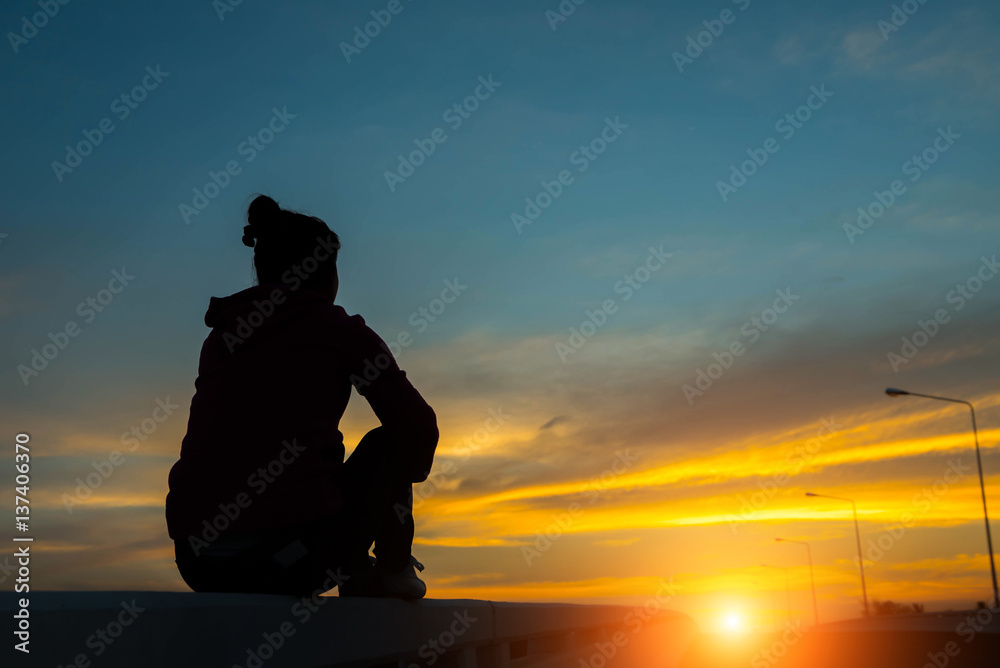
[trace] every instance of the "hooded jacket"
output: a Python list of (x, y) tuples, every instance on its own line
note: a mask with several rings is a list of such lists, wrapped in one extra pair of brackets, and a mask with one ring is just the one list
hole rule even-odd
[(320, 294), (266, 283), (223, 298), (211, 298), (204, 322), (213, 329), (203, 344), (187, 430), (181, 446), (180, 457), (170, 471), (166, 510), (169, 537), (179, 541), (195, 536), (210, 542), (216, 534), (260, 530), (304, 523), (334, 516), (343, 505), (334, 477), (343, 463), (345, 451), (339, 423), (354, 387), (366, 398), (385, 429), (400, 443), (401, 465), (413, 483), (426, 480), (438, 438), (435, 414), (398, 366), (382, 339), (357, 315), (351, 316)]

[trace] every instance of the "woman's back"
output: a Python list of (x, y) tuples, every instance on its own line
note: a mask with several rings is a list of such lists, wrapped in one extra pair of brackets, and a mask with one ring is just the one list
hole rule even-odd
[(219, 504), (235, 503), (239, 494), (248, 495), (251, 504), (226, 529), (236, 531), (279, 525), (296, 498), (300, 501), (297, 522), (331, 514), (339, 508), (331, 481), (344, 456), (343, 439), (337, 427), (350, 397), (350, 369), (366, 346), (363, 320), (351, 317), (318, 294), (291, 291), (285, 286), (263, 285), (223, 299), (213, 298), (205, 322), (214, 328), (203, 346), (188, 428), (179, 460), (171, 472), (167, 509), (168, 527), (173, 538), (188, 533), (202, 534), (203, 522), (220, 514)]

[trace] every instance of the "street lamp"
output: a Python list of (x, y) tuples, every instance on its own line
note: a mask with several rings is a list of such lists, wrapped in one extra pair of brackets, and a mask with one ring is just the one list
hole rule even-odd
[(998, 586), (991, 536), (983, 471), (978, 440), (978, 435), (974, 408), (973, 403), (963, 400), (906, 391), (894, 388), (886, 388), (885, 393), (891, 397), (908, 396), (913, 396), (955, 403), (963, 404), (969, 407), (971, 414), (981, 493), (990, 563), (994, 598), (994, 608), (1000, 607), (1000, 590)]
[(784, 567), (767, 564), (761, 564), (762, 567), (779, 569), (784, 572), (786, 595), (786, 605), (788, 621), (790, 624), (792, 619), (789, 580), (787, 567)]
[(854, 520), (856, 532), (856, 537), (858, 556), (858, 565), (860, 574), (863, 596), (864, 614), (865, 618), (869, 616), (869, 608), (866, 590), (866, 585), (863, 564), (863, 559), (856, 503), (852, 500), (847, 498), (809, 492), (807, 491), (806, 496), (832, 499), (844, 501), (851, 503), (853, 510)]
[(811, 547), (808, 542), (780, 538), (776, 538), (775, 541), (778, 542), (797, 543), (805, 546), (807, 550), (807, 555), (810, 572), (814, 613), (814, 625), (818, 625), (818, 608), (812, 560), (811, 555)]

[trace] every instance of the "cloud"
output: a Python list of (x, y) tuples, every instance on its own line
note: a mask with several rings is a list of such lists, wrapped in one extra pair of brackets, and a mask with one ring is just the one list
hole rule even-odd
[(641, 540), (638, 536), (633, 538), (613, 539), (608, 539), (596, 541), (593, 544), (597, 546), (622, 547), (631, 545)]
[(850, 61), (857, 67), (863, 70), (870, 70), (882, 62), (878, 57), (880, 49), (884, 46), (884, 41), (878, 32), (873, 29), (858, 29), (845, 34), (842, 44), (842, 50)]
[(774, 55), (778, 62), (784, 65), (798, 65), (802, 64), (806, 57), (806, 49), (799, 35), (794, 35), (785, 36), (774, 45), (773, 50)]
[(554, 426), (568, 422), (572, 419), (567, 416), (556, 416), (551, 419), (541, 426), (539, 428), (540, 431), (550, 429)]
[(934, 96), (922, 96), (921, 109), (912, 111), (929, 119), (940, 120), (986, 122), (993, 116), (989, 111), (1000, 98), (1000, 65), (996, 60), (995, 34), (996, 22), (977, 8), (965, 8), (938, 22), (926, 24), (908, 23), (886, 41), (875, 27), (858, 27), (849, 31), (843, 38), (837, 63), (843, 74), (858, 74), (874, 78), (887, 87), (903, 83), (909, 86), (933, 86)]

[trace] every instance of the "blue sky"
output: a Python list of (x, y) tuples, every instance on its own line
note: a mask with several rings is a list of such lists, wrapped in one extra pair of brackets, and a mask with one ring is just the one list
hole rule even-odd
[[(390, 340), (455, 277), (470, 287), (399, 359), (448, 425), (472, 425), (488, 407), (506, 402), (540, 425), (559, 415), (582, 415), (564, 441), (534, 444), (560, 454), (579, 443), (579, 466), (605, 458), (599, 441), (610, 433), (647, 434), (666, 429), (688, 443), (655, 446), (656, 457), (726, 446), (733, 438), (815, 422), (824, 413), (861, 414), (884, 386), (909, 381), (987, 397), (997, 370), (995, 326), (1000, 280), (987, 286), (899, 375), (885, 359), (926, 318), (997, 249), (998, 10), (994, 3), (929, 1), (885, 40), (876, 24), (892, 14), (891, 4), (827, 3), (632, 3), (589, 0), (553, 30), (545, 15), (557, 2), (478, 3), (402, 1), (403, 10), (348, 63), (340, 46), (388, 3), (244, 2), (222, 17), (205, 2), (68, 4), (15, 53), (5, 40), (3, 184), (0, 260), (0, 334), (4, 343), (0, 404), (69, 458), (44, 463), (56, 496), (159, 397), (190, 398), (207, 300), (250, 285), (251, 252), (240, 243), (245, 207), (256, 192), (324, 218), (342, 238), (340, 303)], [(802, 298), (702, 401), (690, 407), (680, 389), (787, 287)], [(660, 244), (673, 258), (565, 365), (553, 349)], [(59, 328), (122, 267), (137, 278), (25, 387), (16, 369)], [(961, 137), (870, 229), (850, 243), (842, 227), (903, 175), (903, 164), (948, 128)], [(534, 223), (517, 232), (510, 217), (571, 163), (571, 154), (599, 135), (608, 117), (629, 126)], [(441, 115), (490, 76), (501, 85), (405, 181), (390, 192), (384, 173), (445, 122)], [(177, 419), (144, 454), (133, 484), (160, 492), (184, 427)], [(106, 116), (117, 126), (74, 171), (58, 181), (51, 165)], [(781, 148), (725, 202), (716, 184), (771, 136)], [(178, 209), (234, 158), (243, 170), (187, 225)], [(681, 74), (672, 56), (726, 8), (736, 17)], [(169, 75), (125, 119), (115, 118), (110, 104), (158, 66)], [(781, 138), (774, 123), (806, 102), (814, 85), (834, 93), (790, 139)], [(276, 107), (296, 117), (249, 163), (238, 145), (267, 125)], [(19, 0), (0, 10), (3, 32), (15, 31), (37, 5)], [(153, 536), (158, 510), (152, 503), (133, 508)], [(358, 430), (371, 419), (361, 408), (346, 419)]]
[[(379, 5), (347, 9), (307, 3), (268, 9), (244, 3), (220, 20), (210, 3), (165, 7), (121, 6), (106, 14), (70, 4), (14, 55), (7, 70), (14, 91), (4, 113), (12, 131), (7, 152), (7, 309), (23, 323), (9, 340), (14, 351), (26, 349), (119, 265), (135, 269), (138, 281), (121, 298), (129, 311), (105, 315), (111, 335), (89, 343), (110, 352), (141, 329), (158, 346), (187, 346), (199, 334), (205, 295), (232, 292), (247, 284), (250, 253), (238, 243), (241, 216), (251, 192), (263, 192), (324, 217), (344, 237), (342, 304), (370, 319), (379, 331), (405, 328), (405, 316), (430, 299), (443, 279), (457, 276), (474, 288), (448, 326), (427, 331), (430, 339), (475, 329), (515, 335), (550, 335), (566, 328), (653, 244), (664, 244), (687, 269), (653, 285), (612, 326), (649, 326), (668, 318), (688, 328), (756, 301), (791, 282), (830, 303), (844, 299), (874, 306), (901, 282), (908, 294), (936, 289), (964, 267), (992, 230), (995, 124), (988, 111), (999, 94), (984, 54), (993, 48), (995, 12), (987, 5), (926, 6), (884, 42), (871, 6), (799, 9), (719, 3), (719, 8), (585, 3), (553, 32), (540, 4), (461, 7), (410, 3), (348, 64), (340, 47)], [(898, 177), (902, 163), (932, 143), (940, 127), (952, 127), (963, 138), (865, 235), (848, 244), (842, 226)], [(629, 128), (536, 222), (517, 233), (509, 218), (569, 163), (571, 153), (598, 134), (607, 117), (620, 118)], [(407, 181), (390, 193), (383, 174), (442, 122), (442, 111), (474, 92), (478, 77), (491, 75), (502, 84)], [(177, 208), (238, 154), (237, 145), (269, 122), (275, 106), (297, 117), (187, 226)], [(737, 194), (722, 202), (716, 184), (770, 136), (782, 146)], [(50, 164), (107, 116), (117, 127), (79, 167), (58, 182)], [(681, 75), (670, 56), (726, 7), (736, 18)], [(114, 119), (109, 103), (142, 80), (148, 65), (170, 73), (126, 119)], [(774, 122), (806, 101), (814, 84), (834, 94), (792, 138), (781, 139)]]

